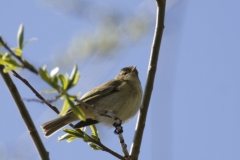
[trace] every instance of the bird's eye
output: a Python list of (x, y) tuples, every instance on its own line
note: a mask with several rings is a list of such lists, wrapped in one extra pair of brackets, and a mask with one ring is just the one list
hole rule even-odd
[(121, 73), (124, 75), (125, 75), (128, 73), (126, 72)]
[(130, 73), (132, 71), (129, 69), (123, 68), (125, 69), (122, 69), (120, 74), (122, 75), (126, 75)]

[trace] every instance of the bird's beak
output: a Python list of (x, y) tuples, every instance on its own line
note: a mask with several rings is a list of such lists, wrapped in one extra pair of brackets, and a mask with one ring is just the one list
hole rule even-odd
[(137, 71), (136, 66), (134, 66), (131, 72), (136, 72)]

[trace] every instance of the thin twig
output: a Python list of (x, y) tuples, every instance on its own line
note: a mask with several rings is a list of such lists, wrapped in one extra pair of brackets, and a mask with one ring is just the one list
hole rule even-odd
[(2, 76), (12, 96), (23, 119), (28, 129), (28, 131), (33, 141), (42, 160), (49, 160), (49, 154), (46, 150), (37, 131), (31, 118), (26, 108), (18, 91), (16, 87), (8, 73), (3, 73), (4, 66), (0, 65), (0, 73)]
[(156, 27), (154, 40), (150, 57), (150, 62), (148, 67), (148, 71), (147, 80), (143, 97), (137, 122), (136, 130), (131, 148), (130, 155), (132, 160), (137, 160), (140, 152), (140, 150), (142, 139), (143, 134), (145, 126), (146, 118), (149, 104), (153, 88), (154, 80), (157, 67), (157, 63), (158, 59), (160, 46), (164, 27), (164, 20), (165, 12), (166, 0), (156, 0), (157, 2), (157, 8)]
[(130, 158), (129, 153), (127, 149), (127, 145), (125, 143), (122, 133), (118, 134), (119, 139), (122, 149), (122, 150), (124, 154), (126, 159), (129, 159)]
[[(14, 76), (19, 79), (25, 84), (26, 84), (26, 86), (30, 88), (35, 95), (46, 104), (56, 113), (58, 114), (60, 113), (56, 107), (51, 105), (48, 101), (43, 98), (31, 85), (26, 79), (22, 78), (19, 74), (14, 71), (12, 71)], [(96, 144), (102, 148), (103, 148), (103, 151), (105, 151), (120, 159), (125, 159), (124, 157), (113, 151), (104, 145), (100, 142), (93, 139), (89, 136), (89, 141), (94, 143)], [(69, 125), (74, 129), (75, 129), (73, 124), (70, 123)], [(76, 129), (77, 131), (82, 133), (83, 132), (79, 129)]]
[[(31, 102), (36, 102), (40, 103), (45, 104), (43, 101), (35, 98), (23, 98), (24, 101)], [(61, 96), (62, 95), (59, 95), (55, 96), (55, 97), (51, 99), (47, 99), (46, 101), (48, 101), (50, 103), (57, 101)]]
[(3, 46), (3, 48), (4, 46), (7, 51), (8, 49), (9, 54), (10, 52), (12, 56), (13, 56), (21, 62), (25, 69), (26, 68), (30, 70), (30, 71), (36, 74), (38, 74), (38, 71), (32, 66), (28, 64), (30, 63), (26, 63), (26, 59), (25, 61), (22, 57), (17, 56), (10, 48), (3, 40), (1, 36), (0, 37), (0, 42)]
[(60, 113), (56, 107), (51, 105), (51, 104), (40, 95), (29, 83), (26, 79), (22, 78), (18, 73), (13, 70), (14, 71), (12, 71), (14, 76), (19, 79), (31, 89), (33, 93), (35, 93), (36, 96), (51, 108), (55, 113), (59, 114)]

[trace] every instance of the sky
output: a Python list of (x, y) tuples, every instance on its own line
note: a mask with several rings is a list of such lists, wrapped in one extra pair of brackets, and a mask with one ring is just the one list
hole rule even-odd
[[(163, 160), (240, 160), (240, 149), (240, 73), (240, 49), (239, 45), (240, 39), (240, 1), (206, 0), (199, 1), (183, 0), (168, 1), (165, 19), (165, 25), (164, 32), (152, 96), (149, 108), (139, 159)], [(67, 64), (59, 64), (61, 73), (70, 72), (74, 64), (78, 64), (81, 75), (79, 84), (69, 92), (73, 94), (79, 93), (83, 94), (94, 87), (103, 83), (115, 77), (121, 68), (131, 65), (136, 65), (139, 72), (139, 77), (144, 88), (146, 80), (148, 63), (154, 31), (155, 10), (155, 2), (150, 0), (133, 0), (129, 2), (104, 0), (100, 3), (93, 0), (88, 3), (79, 3), (83, 1), (71, 0), (75, 5), (71, 6), (65, 1), (59, 1), (64, 5), (60, 5), (53, 0), (49, 3), (43, 0), (28, 1), (6, 0), (0, 2), (0, 34), (10, 47), (17, 46), (16, 38), (18, 27), (23, 23), (25, 27), (25, 39), (36, 37), (37, 41), (31, 42), (24, 50), (24, 57), (38, 67), (46, 64), (49, 70), (53, 69), (59, 63), (55, 59), (72, 60)], [(116, 49), (109, 52), (114, 56), (99, 57), (96, 53), (84, 58), (68, 57), (64, 54), (73, 43), (76, 36), (84, 39), (85, 35), (98, 30), (99, 15), (84, 9), (93, 4), (120, 12), (120, 19), (136, 15), (141, 19), (146, 15), (151, 16), (147, 20), (148, 29), (136, 40), (129, 40), (128, 36), (123, 37), (125, 41)], [(0, 78), (0, 154), (1, 160), (38, 160), (39, 157), (31, 138), (2, 78)], [(46, 149), (50, 152), (50, 159), (57, 159), (61, 160), (70, 159), (116, 159), (110, 154), (100, 151), (94, 151), (85, 143), (81, 139), (68, 143), (64, 141), (57, 143), (57, 138), (65, 133), (60, 131), (49, 138), (45, 138), (41, 130), (40, 125), (58, 116), (45, 105), (32, 102), (25, 102), (27, 107)], [(121, 154), (121, 149), (117, 136), (113, 134), (114, 129), (103, 126), (97, 125), (101, 140), (106, 146)], [(42, 83), (39, 77), (26, 70), (17, 70), (25, 78), (39, 91), (49, 89), (49, 85)], [(136, 120), (137, 115), (128, 123), (123, 125), (125, 142), (130, 148), (134, 133)], [(23, 83), (12, 77), (23, 98), (34, 98), (34, 95)], [(62, 104), (61, 100), (53, 104), (60, 108)], [(73, 6), (82, 7), (77, 11)], [(109, 13), (104, 11), (100, 16)], [(45, 97), (51, 99), (51, 94)], [(106, 34), (105, 38), (111, 36)], [(94, 16), (89, 16), (90, 12)]]

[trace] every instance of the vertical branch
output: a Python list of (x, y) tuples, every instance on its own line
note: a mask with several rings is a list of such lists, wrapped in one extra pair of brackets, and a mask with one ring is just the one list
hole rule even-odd
[(35, 145), (42, 160), (49, 160), (49, 155), (44, 146), (34, 125), (34, 124), (26, 108), (18, 91), (16, 87), (8, 73), (4, 73), (3, 70), (4, 68), (1, 64), (0, 67), (0, 73), (2, 76), (13, 98), (24, 121), (28, 129), (28, 131), (33, 140)]
[(140, 152), (140, 150), (142, 139), (143, 134), (145, 126), (146, 118), (150, 100), (153, 88), (154, 81), (157, 65), (158, 58), (159, 54), (160, 45), (161, 43), (164, 26), (164, 20), (165, 12), (166, 0), (156, 0), (157, 2), (157, 8), (156, 25), (155, 34), (152, 47), (149, 64), (148, 69), (147, 81), (146, 84), (143, 97), (142, 103), (140, 109), (136, 126), (136, 130), (131, 148), (130, 154), (132, 159), (133, 160), (137, 160)]

